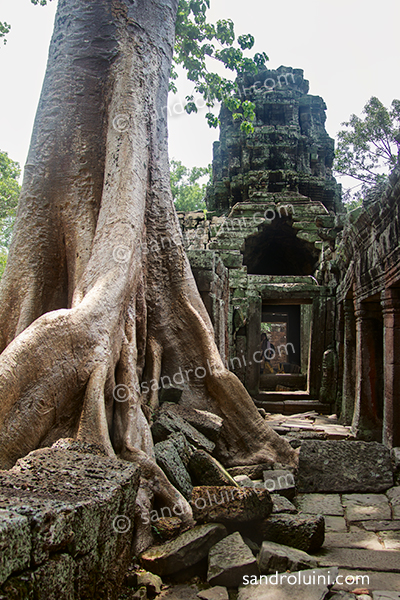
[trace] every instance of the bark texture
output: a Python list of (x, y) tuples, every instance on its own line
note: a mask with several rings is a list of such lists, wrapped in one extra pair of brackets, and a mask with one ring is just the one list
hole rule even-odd
[[(216, 412), (224, 418), (224, 427), (216, 453), (225, 465), (278, 461), (295, 465), (297, 455), (286, 442), (267, 427), (239, 380), (224, 368), (214, 341), (211, 322), (199, 295), (184, 249), (170, 190), (167, 145), (166, 108), (178, 0), (59, 0), (45, 81), (36, 117), (9, 259), (0, 287), (0, 467), (10, 468), (18, 458), (39, 447), (70, 437), (102, 446), (108, 454), (137, 462), (142, 466), (142, 486), (138, 499), (139, 511), (149, 511), (153, 496), (168, 506), (179, 501), (185, 508), (183, 519), (190, 522), (192, 510), (155, 464), (148, 418), (158, 404), (158, 380), (183, 373), (184, 385), (183, 402)], [(138, 520), (138, 548), (144, 548), (151, 539)]]

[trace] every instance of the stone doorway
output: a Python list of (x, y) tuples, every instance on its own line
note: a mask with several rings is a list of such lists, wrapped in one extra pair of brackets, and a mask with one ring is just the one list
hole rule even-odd
[(261, 314), (261, 334), (265, 333), (269, 341), (267, 353), (267, 360), (260, 365), (260, 391), (271, 392), (307, 391), (309, 366), (312, 313), (311, 304), (296, 304), (292, 305), (263, 303)]

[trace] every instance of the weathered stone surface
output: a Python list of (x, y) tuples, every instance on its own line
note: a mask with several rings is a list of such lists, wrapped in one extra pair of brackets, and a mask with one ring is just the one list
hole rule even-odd
[(198, 526), (182, 534), (177, 538), (159, 546), (155, 546), (145, 551), (141, 556), (141, 561), (145, 569), (160, 576), (172, 574), (195, 564), (207, 555), (211, 547), (227, 535), (226, 528), (221, 524), (207, 524)]
[(131, 598), (133, 599), (131, 600), (147, 600), (148, 596), (147, 595), (147, 591), (146, 587), (143, 586), (140, 588), (132, 594)]
[(344, 494), (342, 497), (342, 501), (345, 508), (346, 518), (349, 522), (353, 522), (369, 520), (383, 520), (391, 518), (391, 511), (387, 497), (383, 494)]
[(161, 587), (163, 583), (161, 578), (159, 576), (149, 572), (139, 572), (137, 575), (137, 583), (138, 587), (145, 587), (149, 595), (153, 596), (159, 594), (161, 591)]
[(209, 412), (177, 404), (164, 404), (162, 410), (168, 409), (169, 414), (175, 414), (181, 417), (210, 440), (216, 442), (219, 437), (223, 423), (223, 419), (217, 415)]
[(61, 598), (68, 600), (74, 600), (75, 596), (74, 588), (75, 562), (72, 557), (67, 554), (56, 555), (42, 565), (36, 570), (34, 575), (36, 592), (38, 600), (47, 600)]
[(28, 519), (16, 513), (4, 510), (0, 510), (0, 585), (14, 572), (21, 571), (29, 566), (31, 551), (31, 534)]
[[(93, 599), (98, 590), (108, 590), (110, 598), (114, 597), (124, 576), (130, 557), (124, 548), (129, 547), (132, 537), (140, 470), (136, 465), (103, 456), (97, 452), (86, 454), (87, 447), (75, 442), (73, 450), (68, 450), (68, 439), (63, 450), (60, 446), (38, 450), (19, 460), (11, 470), (0, 472), (0, 510), (10, 510), (29, 524), (29, 534), (25, 539), (30, 548), (30, 566), (34, 571), (34, 576), (26, 570), (26, 581), (21, 580), (22, 575), (18, 575), (18, 581), (15, 585), (23, 588), (28, 599), (30, 593), (38, 594), (40, 589), (64, 590), (55, 596), (68, 598), (67, 591), (70, 585), (83, 589), (90, 584)], [(9, 587), (15, 579), (12, 574), (2, 588)], [(37, 583), (44, 578), (59, 584), (53, 584)], [(84, 452), (77, 451), (80, 447)]]
[(183, 523), (179, 517), (162, 517), (157, 519), (156, 524), (156, 536), (163, 542), (172, 539), (178, 535), (181, 531)]
[(388, 550), (400, 550), (400, 531), (380, 531), (379, 536), (383, 542), (384, 548)]
[(326, 532), (347, 533), (347, 524), (344, 517), (324, 516), (325, 522), (325, 530)]
[(383, 547), (379, 540), (377, 535), (373, 532), (367, 532), (367, 531), (356, 527), (352, 527), (350, 532), (339, 533), (335, 532), (325, 532), (324, 548), (358, 548), (379, 551), (383, 550)]
[(194, 518), (199, 522), (215, 522), (230, 523), (234, 522), (241, 523), (262, 519), (270, 515), (272, 511), (272, 501), (268, 490), (253, 490), (249, 488), (240, 488), (224, 486), (201, 486), (194, 488), (191, 501)]
[(151, 427), (154, 442), (160, 442), (166, 440), (168, 436), (174, 433), (182, 433), (190, 443), (196, 447), (212, 453), (215, 447), (215, 443), (211, 441), (181, 417), (179, 415), (172, 413), (168, 408), (164, 410), (161, 410), (156, 420)]
[(210, 584), (233, 587), (237, 587), (242, 584), (244, 575), (258, 575), (259, 571), (256, 560), (248, 546), (247, 546), (238, 531), (226, 537), (211, 548), (209, 554), (209, 563), (207, 576), (207, 580)]
[(325, 516), (333, 516), (344, 517), (344, 511), (339, 494), (303, 494), (296, 497), (294, 503), (300, 512), (311, 514), (321, 514)]
[(293, 499), (296, 493), (295, 480), (293, 473), (289, 471), (285, 470), (268, 470), (263, 472), (264, 484), (266, 488), (270, 493), (274, 492), (286, 497), (290, 500)]
[(264, 540), (279, 543), (308, 552), (318, 550), (322, 545), (324, 541), (324, 518), (320, 515), (307, 516), (298, 514), (298, 515), (281, 514), (279, 515), (274, 515), (265, 520), (262, 525), (262, 532)]
[(208, 453), (202, 450), (198, 450), (193, 453), (190, 459), (188, 466), (189, 471), (197, 485), (212, 486), (233, 486), (238, 487), (238, 485), (235, 481), (218, 461)]
[(181, 433), (174, 433), (167, 438), (174, 444), (179, 455), (186, 469), (187, 469), (190, 459), (193, 454), (195, 449), (187, 440), (185, 436)]
[(157, 463), (162, 469), (167, 476), (169, 480), (183, 495), (186, 499), (190, 498), (193, 488), (190, 476), (186, 469), (184, 464), (182, 461), (175, 444), (170, 438), (154, 445), (154, 450)]
[(400, 472), (400, 447), (394, 447), (396, 448), (392, 448), (391, 454), (394, 467), (396, 471)]
[(253, 480), (261, 479), (265, 470), (272, 469), (272, 465), (266, 464), (257, 464), (259, 465), (239, 466), (233, 467), (228, 469), (228, 471), (232, 477), (243, 475), (248, 477)]
[(373, 590), (372, 595), (373, 600), (400, 600), (400, 592), (386, 591), (374, 591)]
[(316, 492), (336, 492), (340, 493), (353, 492), (376, 492), (385, 491), (393, 485), (393, 476), (389, 450), (384, 446), (376, 442), (348, 441), (329, 441), (305, 440), (301, 446), (297, 482), (299, 493)]
[(400, 520), (388, 521), (376, 521), (372, 520), (370, 521), (363, 521), (357, 522), (357, 526), (361, 527), (368, 531), (387, 531), (391, 530), (396, 531), (400, 530)]
[(400, 519), (400, 486), (398, 486), (388, 490), (386, 494), (389, 500), (392, 507), (393, 515), (393, 519)]
[(272, 542), (264, 541), (262, 544), (260, 554), (258, 558), (259, 569), (261, 574), (266, 574), (278, 572), (291, 571), (299, 571), (305, 569), (313, 569), (317, 567), (317, 561), (306, 553), (300, 550)]
[(273, 507), (272, 514), (286, 513), (290, 513), (294, 514), (298, 512), (296, 506), (293, 504), (284, 496), (275, 493), (270, 495), (273, 502)]
[[(251, 584), (251, 577), (246, 581), (250, 584), (240, 588), (237, 600), (294, 600), (322, 600), (326, 598), (327, 594), (338, 574), (338, 568), (329, 568), (325, 569), (307, 570), (293, 573), (282, 573), (277, 575), (261, 576), (261, 581), (257, 584)], [(268, 578), (267, 583), (264, 578)]]
[(324, 555), (318, 558), (319, 565), (324, 567), (333, 566), (355, 570), (382, 571), (400, 573), (400, 568), (399, 553), (395, 551), (385, 551), (377, 552), (372, 550), (348, 548), (330, 548), (325, 551)]
[(229, 600), (229, 596), (226, 587), (219, 586), (215, 586), (207, 590), (204, 590), (198, 593), (197, 595), (200, 600)]

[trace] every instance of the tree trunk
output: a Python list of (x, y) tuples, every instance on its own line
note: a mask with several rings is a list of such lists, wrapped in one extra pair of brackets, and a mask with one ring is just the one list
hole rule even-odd
[[(183, 372), (186, 385), (182, 401), (216, 412), (224, 418), (223, 431), (215, 452), (225, 465), (277, 461), (295, 465), (296, 455), (289, 444), (267, 427), (239, 380), (224, 367), (213, 339), (212, 325), (197, 289), (185, 252), (170, 189), (167, 145), (166, 106), (178, 0), (59, 0), (47, 70), (32, 136), (12, 245), (0, 290), (0, 466), (7, 469), (28, 452), (67, 437), (101, 445), (110, 454), (142, 464), (142, 487), (138, 499), (140, 510), (149, 510), (154, 493), (169, 506), (178, 501), (187, 509), (182, 519), (191, 520), (191, 509), (155, 464), (147, 415), (157, 407), (159, 376), (172, 378)], [(140, 549), (149, 543), (148, 531), (138, 531)]]

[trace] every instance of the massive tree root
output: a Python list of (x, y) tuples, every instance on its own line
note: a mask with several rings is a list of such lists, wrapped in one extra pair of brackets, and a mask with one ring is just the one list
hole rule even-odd
[[(47, 71), (31, 143), (10, 256), (0, 289), (0, 466), (7, 469), (28, 452), (67, 436), (102, 446), (108, 454), (137, 462), (142, 466), (142, 484), (138, 502), (141, 512), (149, 511), (152, 495), (169, 506), (181, 502), (184, 521), (191, 522), (190, 506), (173, 487), (155, 463), (148, 417), (157, 406), (159, 378), (185, 374), (183, 402), (216, 412), (224, 418), (223, 431), (215, 452), (225, 465), (277, 461), (294, 465), (297, 457), (291, 446), (267, 427), (239, 380), (225, 369), (214, 341), (211, 323), (197, 290), (184, 249), (170, 190), (167, 147), (166, 110), (177, 0), (59, 0)], [(149, 543), (148, 530), (139, 530), (138, 549)]]

